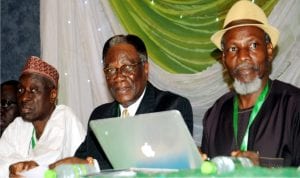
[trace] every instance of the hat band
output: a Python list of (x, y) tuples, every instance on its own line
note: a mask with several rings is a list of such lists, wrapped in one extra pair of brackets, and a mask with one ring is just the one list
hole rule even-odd
[(242, 19), (240, 20), (236, 20), (229, 23), (224, 27), (224, 29), (239, 25), (246, 24), (262, 24), (264, 23), (255, 20), (249, 19)]

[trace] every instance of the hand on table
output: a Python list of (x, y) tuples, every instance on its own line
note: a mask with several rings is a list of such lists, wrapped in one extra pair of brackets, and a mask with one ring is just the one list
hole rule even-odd
[(26, 171), (36, 167), (39, 166), (35, 161), (24, 161), (22, 162), (18, 162), (10, 165), (9, 168), (10, 175), (8, 176), (16, 178), (18, 177), (22, 177), (21, 176), (17, 174), (23, 171)]
[(201, 156), (202, 160), (207, 160), (208, 158), (207, 154), (203, 153), (200, 146), (199, 148), (198, 146), (198, 150)]
[(67, 157), (69, 158), (65, 158), (57, 161), (49, 165), (49, 168), (52, 169), (53, 169), (58, 166), (64, 164), (93, 164), (93, 159), (92, 157), (88, 157), (85, 159), (83, 159), (75, 157)]
[(246, 157), (250, 159), (256, 167), (257, 166), (259, 165), (259, 154), (255, 152), (249, 151), (244, 151), (236, 150), (238, 151), (233, 151), (231, 154), (231, 156), (236, 157)]

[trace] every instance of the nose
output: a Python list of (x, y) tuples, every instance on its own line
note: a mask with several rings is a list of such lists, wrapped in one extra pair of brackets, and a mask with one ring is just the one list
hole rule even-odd
[(25, 92), (19, 95), (19, 99), (21, 102), (25, 102), (31, 100), (32, 97), (30, 92), (28, 91), (23, 91)]
[(247, 49), (240, 49), (239, 52), (239, 58), (241, 61), (245, 61), (250, 59), (249, 50)]

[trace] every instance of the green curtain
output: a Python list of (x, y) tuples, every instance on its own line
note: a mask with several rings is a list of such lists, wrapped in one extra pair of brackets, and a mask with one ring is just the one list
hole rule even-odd
[[(228, 10), (236, 0), (110, 0), (110, 3), (115, 13), (128, 33), (135, 34), (142, 38), (146, 44), (149, 55), (154, 62), (166, 71), (173, 73), (195, 73), (200, 72), (215, 63), (220, 53), (210, 41), (210, 36), (216, 31), (222, 28), (223, 22), (226, 14)], [(261, 7), (268, 15), (278, 0), (251, 0)]]

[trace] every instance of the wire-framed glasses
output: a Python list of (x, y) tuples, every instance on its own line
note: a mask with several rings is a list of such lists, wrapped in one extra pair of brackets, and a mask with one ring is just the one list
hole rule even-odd
[(138, 65), (144, 63), (142, 61), (132, 64), (125, 64), (123, 65), (119, 68), (108, 67), (103, 69), (104, 72), (106, 77), (107, 78), (109, 79), (115, 76), (120, 71), (122, 75), (127, 76), (128, 76), (135, 73), (136, 69)]

